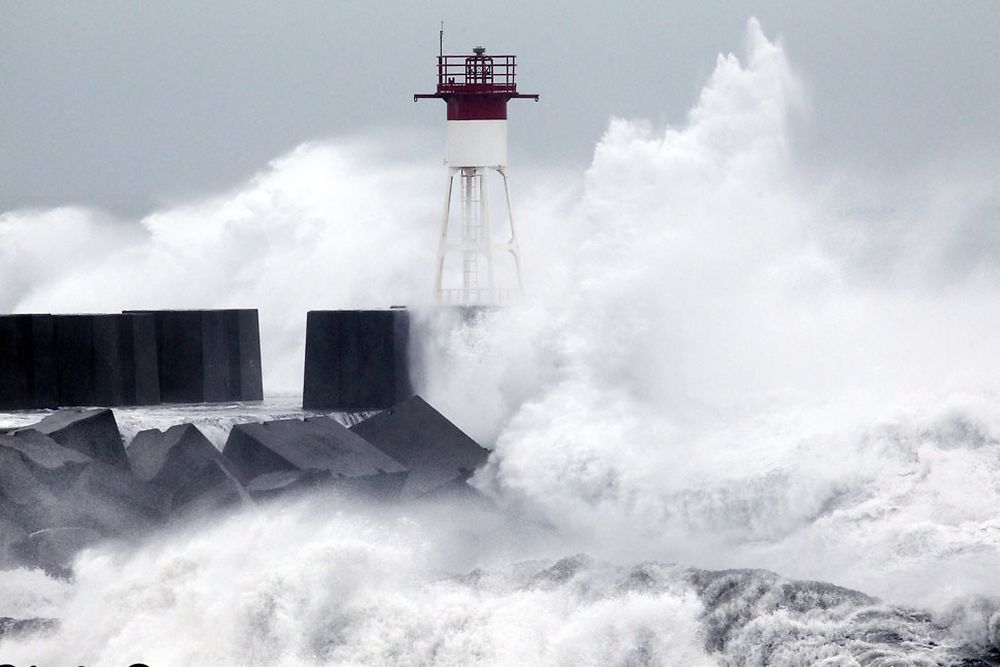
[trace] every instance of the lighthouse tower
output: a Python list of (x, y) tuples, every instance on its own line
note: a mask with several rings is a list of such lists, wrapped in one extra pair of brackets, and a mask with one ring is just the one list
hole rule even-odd
[[(500, 305), (517, 300), (523, 289), (517, 237), (511, 212), (507, 170), (507, 104), (509, 100), (528, 98), (538, 100), (539, 95), (518, 93), (517, 89), (515, 55), (489, 55), (481, 45), (467, 55), (438, 55), (438, 87), (434, 94), (414, 94), (414, 101), (427, 98), (443, 99), (447, 105), (446, 146), (447, 189), (435, 271), (435, 297), (438, 303), (456, 305)], [(490, 182), (498, 173), (503, 186), (506, 220), (494, 231), (491, 219)], [(457, 286), (457, 270), (446, 271), (446, 259), (458, 255), (461, 259), (461, 284)], [(499, 259), (510, 255), (508, 284), (501, 285)], [(507, 240), (499, 242), (493, 237), (496, 230)], [(457, 176), (458, 202), (453, 202)], [(453, 223), (453, 208), (457, 214)]]

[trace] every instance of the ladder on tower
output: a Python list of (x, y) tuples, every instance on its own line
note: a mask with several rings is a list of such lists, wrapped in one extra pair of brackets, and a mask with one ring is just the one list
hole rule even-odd
[(473, 293), (479, 293), (479, 259), (483, 230), (483, 219), (481, 181), (482, 176), (471, 170), (472, 173), (463, 173), (465, 196), (463, 200), (465, 224), (463, 234), (463, 286), (467, 293), (465, 301), (470, 302), (474, 300)]

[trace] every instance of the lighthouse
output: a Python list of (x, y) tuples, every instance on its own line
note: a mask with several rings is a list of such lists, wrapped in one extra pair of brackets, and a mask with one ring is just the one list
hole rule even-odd
[[(523, 292), (518, 241), (511, 209), (507, 164), (507, 103), (513, 99), (538, 99), (539, 95), (519, 93), (516, 87), (516, 56), (487, 54), (485, 47), (479, 46), (471, 54), (455, 55), (439, 54), (437, 66), (438, 81), (435, 93), (413, 95), (415, 100), (433, 98), (445, 100), (447, 107), (445, 164), (447, 171), (446, 194), (435, 269), (434, 291), (436, 303), (450, 305), (501, 305), (517, 301)], [(502, 184), (503, 196), (496, 207), (490, 197), (491, 182)], [(492, 219), (497, 207), (505, 212), (495, 228)]]

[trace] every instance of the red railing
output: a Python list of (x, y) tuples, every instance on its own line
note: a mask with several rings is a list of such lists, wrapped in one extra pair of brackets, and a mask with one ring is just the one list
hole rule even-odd
[(516, 93), (516, 57), (512, 55), (480, 55), (443, 55), (438, 57), (438, 78), (437, 93), (470, 93), (485, 92)]

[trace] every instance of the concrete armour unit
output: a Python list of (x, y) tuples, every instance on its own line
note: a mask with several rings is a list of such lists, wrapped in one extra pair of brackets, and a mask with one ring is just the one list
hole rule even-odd
[(385, 310), (356, 310), (310, 311), (307, 318), (303, 405), (307, 409), (354, 411), (388, 408), (412, 395), (407, 353), (410, 321), (408, 312), (403, 309)]
[(305, 470), (287, 470), (263, 474), (254, 478), (246, 487), (247, 491), (255, 501), (266, 501), (276, 498), (303, 494), (320, 489), (333, 483), (333, 475), (328, 470), (309, 469)]
[(223, 451), (224, 456), (232, 462), (241, 481), (247, 483), (259, 476), (276, 472), (303, 470), (326, 470), (337, 476), (351, 478), (406, 471), (405, 467), (333, 419), (325, 417), (303, 419), (289, 419), (254, 424), (238, 424), (233, 427)]
[(139, 432), (128, 447), (127, 454), (132, 473), (139, 479), (162, 487), (170, 496), (170, 508), (173, 513), (186, 513), (191, 509), (201, 510), (240, 506), (250, 502), (250, 498), (240, 482), (232, 466), (195, 425), (187, 423), (173, 426), (163, 432), (153, 429)]
[(96, 314), (92, 315), (54, 315), (55, 361), (57, 372), (58, 399), (60, 406), (114, 406), (155, 404), (160, 402), (158, 373), (156, 363), (156, 345), (153, 320), (149, 316), (134, 314)]
[(351, 430), (394, 459), (410, 469), (403, 491), (404, 496), (419, 496), (456, 482), (464, 483), (488, 458), (489, 452), (478, 444), (420, 397), (416, 396), (352, 426)]
[(29, 535), (40, 530), (73, 527), (84, 527), (98, 531), (101, 535), (110, 535), (133, 529), (146, 529), (159, 522), (164, 510), (163, 496), (156, 488), (134, 478), (125, 466), (104, 462), (122, 455), (121, 437), (109, 410), (82, 411), (60, 411), (35, 425), (0, 436), (0, 517), (18, 525)]
[(37, 423), (14, 431), (14, 435), (33, 431), (47, 436), (62, 447), (81, 453), (93, 459), (123, 468), (128, 468), (128, 462), (120, 431), (112, 411), (107, 409), (66, 409), (47, 416)]
[(0, 315), (0, 410), (51, 408), (63, 406), (107, 406), (153, 405), (162, 402), (215, 402), (263, 399), (258, 318), (257, 310), (208, 310), (204, 311), (129, 311), (121, 314), (25, 315)]
[(26, 315), (0, 315), (0, 409), (55, 408), (58, 404), (54, 350), (54, 328), (52, 315)]
[(85, 405), (114, 406), (156, 404), (160, 401), (153, 318), (145, 315), (108, 314), (64, 315), (34, 314), (0, 316), (0, 409), (30, 409)]
[(225, 402), (230, 401), (254, 401), (263, 399), (258, 311), (254, 309), (230, 309), (224, 310), (152, 311), (133, 311), (150, 315), (154, 319), (161, 401), (167, 403)]

